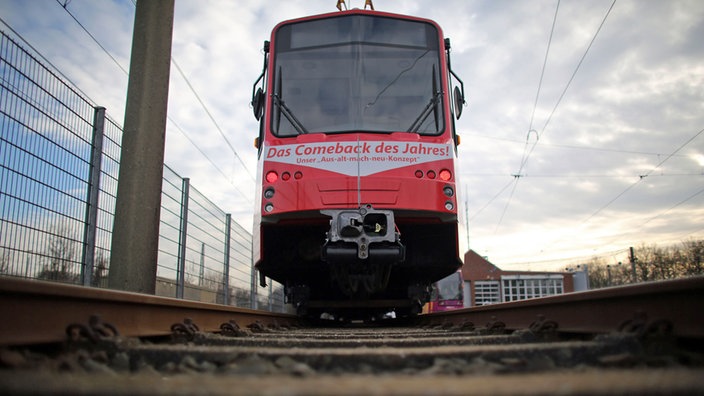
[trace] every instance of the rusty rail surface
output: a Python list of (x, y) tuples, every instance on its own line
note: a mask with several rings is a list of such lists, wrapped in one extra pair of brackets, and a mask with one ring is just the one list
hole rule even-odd
[(0, 346), (35, 344), (65, 341), (69, 327), (79, 328), (89, 327), (89, 322), (99, 320), (96, 326), (117, 330), (122, 336), (160, 336), (172, 334), (172, 326), (195, 324), (200, 331), (210, 332), (219, 331), (222, 324), (233, 320), (242, 327), (257, 322), (265, 325), (295, 321), (295, 316), (253, 310), (156, 296), (38, 281), (0, 277)]
[(528, 328), (532, 325), (557, 325), (559, 331), (577, 333), (603, 333), (622, 329), (624, 327), (647, 329), (659, 326), (665, 326), (671, 329), (672, 334), (678, 337), (695, 338), (704, 338), (704, 276), (667, 281), (653, 282), (574, 293), (463, 309), (453, 311), (423, 315), (427, 320), (457, 324), (471, 322), (479, 327), (488, 324), (504, 325), (508, 329)]
[[(234, 321), (243, 327), (256, 322), (265, 325), (297, 321), (295, 316), (155, 296), (37, 281), (0, 277), (0, 346), (58, 342), (66, 340), (69, 327), (90, 326), (89, 321), (99, 319), (97, 326), (113, 327), (123, 336), (161, 336), (173, 334), (172, 326), (195, 324), (201, 332), (219, 332), (222, 324)], [(621, 329), (625, 326), (644, 329), (665, 325), (677, 337), (704, 338), (704, 277), (693, 278), (609, 288), (423, 315), (422, 319), (444, 323), (462, 324), (470, 321), (477, 326), (494, 325), (512, 329), (529, 328), (533, 326), (557, 326), (559, 331), (575, 333), (603, 333)]]

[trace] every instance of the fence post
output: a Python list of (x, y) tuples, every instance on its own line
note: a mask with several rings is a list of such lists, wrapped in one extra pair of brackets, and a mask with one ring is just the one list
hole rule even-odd
[(198, 286), (203, 286), (205, 273), (204, 274), (205, 264), (205, 244), (203, 241), (201, 244), (200, 262)]
[(273, 282), (269, 282), (268, 299), (268, 310), (271, 312), (273, 312), (273, 298), (274, 300), (273, 291)]
[(188, 212), (190, 180), (189, 178), (182, 178), (182, 185), (181, 210), (180, 216), (179, 237), (178, 267), (177, 272), (176, 298), (184, 299), (185, 279), (186, 244), (187, 240)]
[[(254, 260), (253, 255), (250, 259), (250, 283), (251, 281), (250, 290), (250, 309), (258, 309), (258, 302), (257, 295), (258, 291), (257, 274), (256, 270), (254, 266)], [(254, 243), (252, 240), (251, 246), (252, 244), (250, 251), (254, 252)], [(262, 277), (264, 275), (258, 274)]]
[(231, 235), (231, 214), (226, 214), (225, 219), (225, 238), (223, 267), (223, 305), (229, 305), (229, 297), (230, 293), (229, 286), (230, 253)]
[(105, 107), (94, 107), (93, 131), (90, 162), (89, 165), (88, 184), (84, 227), (81, 277), (83, 286), (91, 286), (94, 269), (95, 250), (97, 226), (98, 202), (100, 185), (105, 116)]

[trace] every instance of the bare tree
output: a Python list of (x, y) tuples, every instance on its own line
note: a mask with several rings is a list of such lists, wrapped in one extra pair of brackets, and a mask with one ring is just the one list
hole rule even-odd
[(250, 297), (251, 293), (250, 291), (242, 288), (234, 287), (234, 301), (236, 306), (241, 307), (251, 307)]
[(683, 256), (681, 262), (681, 272), (686, 276), (700, 275), (704, 273), (704, 240), (692, 240), (682, 243), (682, 250), (681, 255)]
[(10, 271), (10, 256), (4, 248), (0, 251), (0, 274), (8, 274)]
[(99, 287), (104, 286), (104, 282), (106, 281), (108, 273), (109, 263), (110, 259), (101, 252), (99, 252), (96, 256), (93, 268), (93, 272), (91, 281), (91, 285), (95, 287)]
[(594, 288), (632, 283), (634, 278), (639, 282), (671, 279), (704, 274), (704, 240), (691, 240), (678, 245), (661, 247), (656, 245), (640, 245), (635, 250), (636, 260), (634, 264), (635, 274), (630, 264), (607, 265), (597, 259), (593, 259), (590, 265), (590, 285)]
[(602, 259), (595, 257), (590, 260), (588, 264), (589, 272), (589, 283), (592, 288), (601, 288), (611, 286), (612, 281), (610, 271), (610, 267), (605, 264)]
[(72, 237), (70, 231), (65, 227), (55, 227), (55, 231), (48, 238), (45, 256), (49, 262), (39, 274), (36, 278), (56, 281), (74, 283), (79, 283), (79, 275), (74, 269), (78, 263), (77, 259), (78, 255), (80, 242), (76, 239)]

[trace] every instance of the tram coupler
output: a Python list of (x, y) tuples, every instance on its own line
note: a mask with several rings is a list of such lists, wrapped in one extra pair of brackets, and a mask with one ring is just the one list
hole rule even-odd
[(330, 226), (323, 252), (324, 257), (344, 261), (360, 259), (365, 260), (372, 256), (383, 261), (399, 262), (405, 260), (405, 250), (400, 241), (400, 233), (396, 231), (393, 210), (374, 210), (371, 205), (364, 205), (357, 209), (320, 210), (322, 214), (331, 217)]

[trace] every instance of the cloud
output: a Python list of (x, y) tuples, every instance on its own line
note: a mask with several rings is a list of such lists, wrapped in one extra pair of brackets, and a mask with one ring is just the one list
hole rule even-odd
[[(613, 1), (561, 1), (535, 111), (541, 71), (557, 1), (443, 1), (440, 8), (437, 2), (404, 0), (375, 2), (377, 10), (415, 15), (437, 21), (452, 42), (452, 66), (464, 82), (469, 104), (456, 126), (463, 140), (460, 148), (460, 186), (468, 205), (470, 246), (500, 266), (516, 268), (515, 263), (531, 262), (531, 269), (562, 265), (554, 259), (583, 259), (616, 251), (644, 242), (671, 242), (704, 235), (702, 229), (704, 194), (696, 194), (704, 185), (704, 89), (704, 45), (704, 3), (697, 1), (617, 1), (567, 89), (568, 83)], [(166, 161), (180, 175), (191, 178), (191, 184), (249, 230), (255, 193), (256, 149), (251, 145), (259, 129), (249, 106), (252, 84), (262, 70), (262, 42), (270, 38), (271, 29), (282, 20), (334, 11), (334, 1), (239, 2), (210, 0), (176, 2), (172, 56), (187, 78), (187, 82), (172, 65)], [(0, 2), (0, 15), (92, 99), (108, 108), (109, 114), (121, 125), (128, 79), (55, 0), (25, 2), (16, 0)], [(131, 1), (102, 2), (74, 0), (68, 3), (68, 8), (124, 68), (128, 67), (134, 9)], [(363, 7), (363, 1), (352, 1), (351, 7)], [(206, 107), (201, 106), (191, 87)]]

